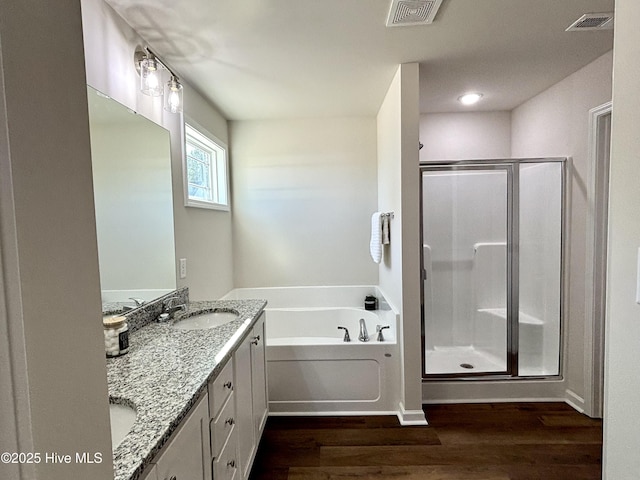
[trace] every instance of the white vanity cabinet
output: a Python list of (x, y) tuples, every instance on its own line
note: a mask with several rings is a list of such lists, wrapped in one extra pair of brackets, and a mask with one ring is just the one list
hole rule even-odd
[(205, 393), (198, 401), (154, 461), (155, 467), (155, 477), (151, 470), (149, 479), (166, 480), (212, 480), (212, 475), (209, 460), (210, 455), (209, 444), (209, 412), (207, 396)]
[(229, 361), (216, 378), (208, 384), (209, 396), (209, 412), (210, 416), (209, 427), (210, 435), (211, 469), (214, 480), (231, 480), (238, 479), (238, 445), (236, 431), (235, 384), (233, 361)]
[(233, 360), (236, 389), (234, 393), (236, 405), (238, 446), (238, 456), (240, 472), (240, 480), (244, 480), (248, 478), (258, 445), (268, 414), (267, 392), (265, 358), (265, 315), (263, 312), (249, 334), (243, 341), (234, 353)]
[(143, 475), (143, 480), (247, 480), (268, 415), (265, 346), (265, 316), (264, 311), (249, 333), (239, 345), (228, 362), (213, 381), (209, 381), (207, 393), (200, 398)]

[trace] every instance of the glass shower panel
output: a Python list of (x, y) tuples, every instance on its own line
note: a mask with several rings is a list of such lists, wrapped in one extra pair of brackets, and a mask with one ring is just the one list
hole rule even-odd
[(507, 260), (510, 166), (484, 166), (422, 170), (423, 251), (424, 287), (425, 374), (464, 374), (508, 373), (508, 336), (510, 332), (507, 320), (508, 303)]
[(562, 199), (563, 165), (559, 162), (554, 163), (525, 163), (520, 165), (519, 184), (519, 340), (518, 372), (520, 376), (546, 376), (559, 374), (560, 342), (561, 286)]

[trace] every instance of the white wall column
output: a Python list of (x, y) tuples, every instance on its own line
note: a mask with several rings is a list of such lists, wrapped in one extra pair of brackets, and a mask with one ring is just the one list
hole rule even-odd
[(379, 271), (379, 284), (386, 297), (402, 313), (399, 336), (401, 340), (402, 366), (399, 405), (399, 419), (404, 424), (426, 424), (422, 408), (421, 381), (421, 332), (420, 287), (419, 150), (419, 80), (418, 65), (414, 63), (400, 65), (377, 115), (378, 143), (378, 210), (385, 212), (394, 212), (394, 218), (391, 222), (391, 244), (384, 247), (383, 258)]
[(638, 182), (640, 175), (640, 136), (638, 130), (640, 123), (640, 97), (637, 91), (640, 80), (640, 30), (636, 27), (640, 21), (640, 3), (636, 0), (616, 0), (616, 24), (614, 42), (614, 63), (609, 215), (609, 250), (607, 292), (607, 314), (605, 340), (605, 394), (603, 475), (606, 480), (637, 480), (640, 467), (638, 448), (640, 441), (640, 378), (637, 367), (640, 337), (640, 306), (636, 301), (636, 291), (638, 280), (638, 249), (640, 245), (640, 189)]
[[(7, 325), (10, 333), (11, 369), (14, 379), (14, 404), (19, 406), (15, 414), (18, 434), (33, 440), (16, 445), (42, 455), (42, 461), (29, 472), (21, 471), (20, 478), (59, 480), (71, 478), (113, 479), (109, 428), (108, 397), (101, 319), (101, 308), (83, 49), (80, 1), (36, 2), (20, 0), (0, 0), (0, 44), (2, 60), (2, 91), (5, 119), (0, 123), (3, 147), (0, 151), (2, 170), (2, 233), (3, 283), (10, 280), (12, 285), (3, 285), (6, 304), (2, 326)], [(84, 464), (75, 462), (75, 452), (101, 455), (102, 463)], [(73, 462), (55, 464), (44, 461), (46, 451), (72, 456)], [(26, 390), (27, 398), (15, 398)]]

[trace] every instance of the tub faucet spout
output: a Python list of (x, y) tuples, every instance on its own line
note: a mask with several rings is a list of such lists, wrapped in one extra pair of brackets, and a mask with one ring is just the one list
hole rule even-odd
[(360, 341), (365, 342), (369, 341), (369, 336), (366, 327), (365, 320), (361, 318), (359, 321), (360, 328), (360, 332), (358, 338)]

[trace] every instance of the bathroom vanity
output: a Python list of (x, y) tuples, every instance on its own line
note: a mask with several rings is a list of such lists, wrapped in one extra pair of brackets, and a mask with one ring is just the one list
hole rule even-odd
[[(225, 479), (244, 480), (248, 477), (268, 413), (264, 342), (265, 300), (230, 300), (209, 302), (191, 302), (186, 312), (167, 323), (149, 323), (131, 334), (129, 354), (107, 361), (110, 402), (134, 406), (137, 416), (135, 422), (120, 444), (114, 447), (114, 480), (198, 480)], [(195, 316), (216, 311), (233, 311), (238, 313), (237, 318), (213, 327), (178, 328), (181, 320), (193, 320)]]

